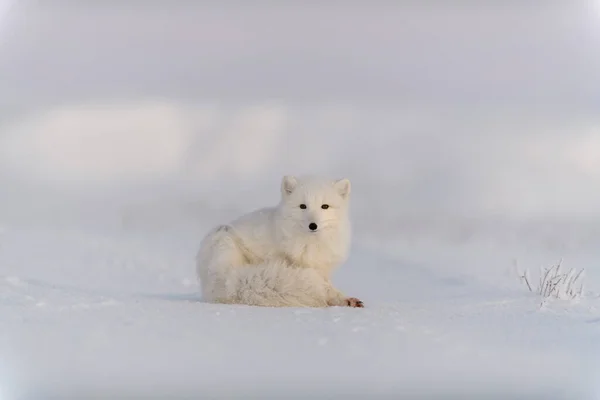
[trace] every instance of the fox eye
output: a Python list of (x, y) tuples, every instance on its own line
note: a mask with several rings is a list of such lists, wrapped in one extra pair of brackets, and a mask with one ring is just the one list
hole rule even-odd
[(328, 209), (329, 207), (329, 205), (328, 204), (324, 204), (320, 207), (323, 209)]
[(306, 204), (300, 204), (300, 206), (298, 206), (302, 209), (306, 209), (307, 208)]

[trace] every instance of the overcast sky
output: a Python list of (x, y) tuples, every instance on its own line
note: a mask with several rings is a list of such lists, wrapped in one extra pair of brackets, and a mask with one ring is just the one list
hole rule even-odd
[(454, 2), (381, 1), (367, 2), (297, 2), (258, 1), (250, 3), (227, 1), (176, 2), (168, 1), (56, 1), (21, 3), (6, 17), (0, 57), (0, 100), (5, 103), (158, 96), (232, 101), (262, 98), (310, 101), (329, 99), (364, 102), (401, 102), (445, 105), (456, 104), (589, 107), (600, 106), (600, 11), (587, 2)]
[(401, 1), (344, 2), (264, 1), (108, 1), (51, 0), (17, 2), (3, 17), (0, 28), (0, 179), (12, 184), (40, 180), (60, 188), (74, 184), (91, 188), (103, 183), (176, 182), (193, 189), (224, 188), (238, 194), (237, 185), (214, 185), (215, 181), (242, 181), (248, 191), (260, 183), (271, 189), (285, 173), (313, 173), (350, 175), (358, 185), (379, 199), (393, 187), (394, 195), (383, 198), (393, 207), (468, 212), (482, 210), (503, 213), (600, 213), (600, 157), (600, 2), (552, 1), (529, 2)]

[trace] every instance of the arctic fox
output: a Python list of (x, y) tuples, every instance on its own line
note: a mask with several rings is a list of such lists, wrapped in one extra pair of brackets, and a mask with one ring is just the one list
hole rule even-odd
[(350, 248), (351, 228), (348, 214), (351, 185), (349, 179), (331, 180), (315, 177), (302, 177), (284, 176), (281, 183), (281, 200), (277, 206), (257, 210), (242, 216), (228, 224), (215, 227), (203, 239), (196, 257), (196, 269), (204, 300), (210, 302), (275, 307), (316, 307), (339, 306), (363, 307), (363, 302), (355, 298), (346, 296), (332, 285), (330, 278), (334, 269), (346, 260)]

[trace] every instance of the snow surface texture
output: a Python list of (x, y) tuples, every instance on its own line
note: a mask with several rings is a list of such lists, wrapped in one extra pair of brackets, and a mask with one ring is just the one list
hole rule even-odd
[[(600, 394), (600, 222), (600, 124), (594, 96), (600, 92), (600, 53), (597, 49), (597, 24), (583, 10), (518, 6), (494, 10), (374, 7), (318, 8), (291, 6), (270, 9), (193, 6), (113, 6), (68, 2), (24, 6), (22, 18), (3, 17), (12, 32), (0, 45), (0, 360), (0, 398), (96, 397), (111, 398), (360, 398), (595, 399)], [(352, 179), (353, 248), (348, 262), (333, 276), (336, 287), (364, 301), (366, 308), (274, 309), (200, 303), (193, 260), (201, 237), (216, 224), (278, 200), (281, 175), (317, 173)], [(563, 271), (585, 269), (583, 296), (540, 296), (535, 272), (562, 260)], [(532, 291), (521, 279), (527, 269)], [(306, 16), (317, 20), (307, 32)]]
[(460, 274), (460, 264), (416, 261), (406, 253), (401, 256), (372, 246), (357, 244), (349, 263), (340, 270), (336, 280), (339, 287), (365, 300), (366, 309), (274, 309), (215, 305), (200, 303), (192, 258), (202, 229), (185, 229), (177, 228), (154, 230), (130, 228), (103, 230), (4, 227), (0, 257), (2, 267), (0, 309), (3, 390), (32, 395), (55, 393), (75, 395), (92, 392), (107, 396), (129, 394), (161, 396), (201, 394), (255, 396), (286, 393), (301, 398), (308, 394), (355, 395), (426, 395), (495, 394), (501, 398), (544, 394), (548, 398), (575, 398), (585, 386), (598, 349), (598, 301), (587, 298), (576, 304), (553, 302), (540, 309), (540, 297), (532, 294), (513, 276), (514, 287), (504, 289), (476, 281), (476, 277)]

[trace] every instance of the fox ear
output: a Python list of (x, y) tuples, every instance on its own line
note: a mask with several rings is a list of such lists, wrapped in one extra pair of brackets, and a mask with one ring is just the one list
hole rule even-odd
[(341, 179), (334, 182), (334, 185), (341, 197), (345, 198), (349, 197), (351, 190), (351, 184), (349, 179)]
[(297, 181), (295, 177), (287, 175), (283, 177), (281, 185), (281, 191), (284, 196), (291, 194), (294, 190), (297, 184)]

